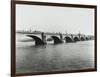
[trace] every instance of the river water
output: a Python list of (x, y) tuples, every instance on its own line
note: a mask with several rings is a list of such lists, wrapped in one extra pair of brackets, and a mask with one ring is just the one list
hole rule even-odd
[(22, 34), (16, 34), (16, 72), (18, 73), (22, 73), (37, 72), (52, 71), (57, 70), (61, 71), (62, 70), (76, 70), (90, 68), (94, 68), (94, 40), (84, 41), (82, 41), (74, 43), (65, 43), (54, 45), (51, 43), (47, 44), (49, 45), (41, 46), (34, 46), (34, 42), (33, 39)]

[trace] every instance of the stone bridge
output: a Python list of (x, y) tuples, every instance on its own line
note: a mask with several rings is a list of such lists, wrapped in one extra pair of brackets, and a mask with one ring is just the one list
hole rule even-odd
[(54, 33), (47, 33), (41, 32), (43, 33), (33, 34), (26, 34), (26, 36), (33, 38), (35, 41), (35, 45), (46, 45), (47, 43), (47, 41), (52, 41), (53, 39), (55, 45), (56, 44), (63, 43), (65, 40), (66, 43), (73, 42), (82, 41), (91, 40), (95, 38), (93, 36), (89, 36), (88, 34), (88, 36), (80, 34), (74, 35), (76, 34), (68, 34)]

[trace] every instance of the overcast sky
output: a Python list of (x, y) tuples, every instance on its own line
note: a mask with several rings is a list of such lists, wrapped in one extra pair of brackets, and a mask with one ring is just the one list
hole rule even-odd
[(59, 32), (66, 33), (64, 32), (73, 33), (78, 33), (80, 31), (82, 33), (92, 35), (94, 34), (94, 9), (78, 8), (67, 7), (63, 7), (47, 6), (31, 5), (25, 5), (17, 4), (16, 7), (16, 30), (28, 30), (32, 29), (33, 31), (36, 30), (47, 32)]

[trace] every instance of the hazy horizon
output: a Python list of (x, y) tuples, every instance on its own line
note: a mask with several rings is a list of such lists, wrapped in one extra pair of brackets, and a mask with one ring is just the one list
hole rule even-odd
[(65, 33), (65, 32), (74, 34), (76, 33), (80, 33), (78, 32), (89, 35), (94, 35), (94, 9), (80, 8), (64, 7), (59, 7), (49, 6), (45, 6), (29, 5), (25, 5), (17, 4), (16, 7), (16, 30), (30, 30), (30, 29), (34, 31), (34, 30), (46, 32), (58, 32)]

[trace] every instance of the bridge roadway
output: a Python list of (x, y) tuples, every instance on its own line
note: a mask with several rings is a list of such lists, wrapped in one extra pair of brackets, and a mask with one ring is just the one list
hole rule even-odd
[(38, 45), (46, 45), (47, 43), (47, 41), (52, 41), (53, 39), (54, 43), (55, 44), (63, 43), (63, 41), (64, 39), (66, 43), (72, 42), (83, 41), (92, 40), (95, 38), (93, 36), (89, 35), (75, 34), (68, 34), (54, 33), (47, 33), (41, 32), (43, 33), (31, 33), (25, 34), (25, 35), (34, 39), (35, 41), (35, 43), (36, 47)]

